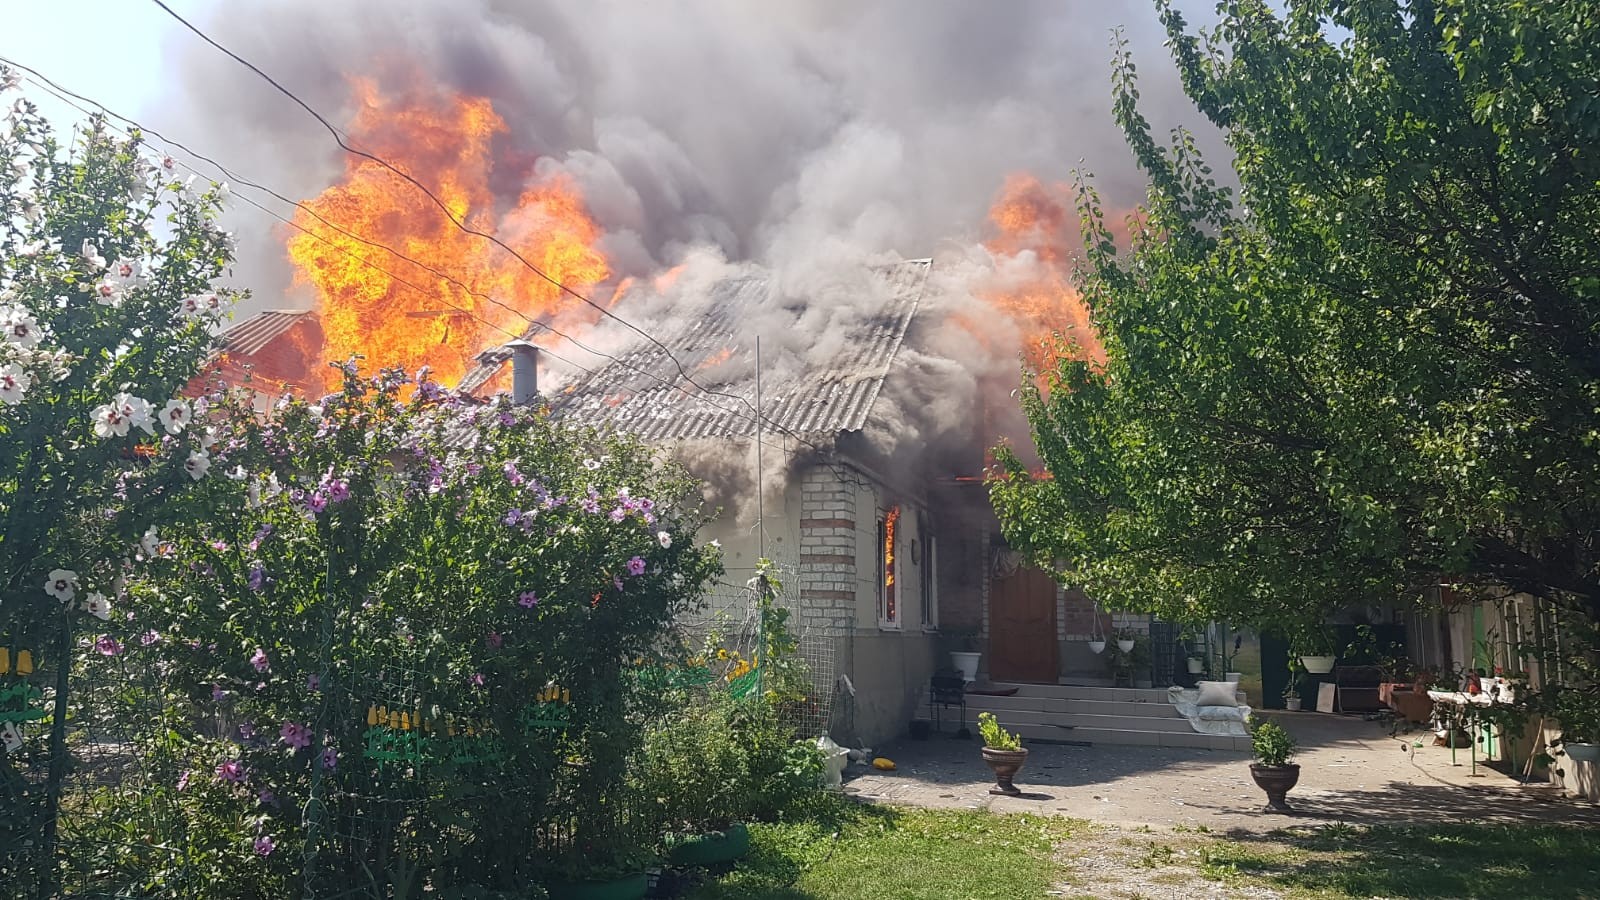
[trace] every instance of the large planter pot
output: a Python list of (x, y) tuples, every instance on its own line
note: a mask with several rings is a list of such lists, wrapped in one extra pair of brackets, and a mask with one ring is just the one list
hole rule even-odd
[(1187, 659), (1187, 670), (1189, 674), (1202, 674), (1204, 671), (1204, 660), (1192, 657)]
[(1237, 672), (1227, 672), (1224, 677), (1224, 681), (1231, 682), (1237, 684), (1243, 681), (1243, 673)]
[(990, 794), (1014, 796), (1020, 795), (1021, 791), (1013, 783), (1014, 777), (1024, 764), (1029, 753), (1028, 749), (1010, 750), (1000, 750), (984, 747), (982, 751), (982, 757), (996, 775), (997, 786), (990, 789)]
[(1107, 641), (1103, 640), (1091, 640), (1086, 643), (1093, 654), (1102, 654), (1107, 646)]
[(1311, 674), (1328, 674), (1332, 669), (1336, 661), (1336, 656), (1329, 655), (1327, 656), (1301, 656), (1300, 659), (1307, 672)]
[(1300, 711), (1302, 708), (1302, 699), (1297, 696), (1290, 698), (1286, 698), (1285, 703), (1285, 708), (1289, 711)]
[(549, 900), (643, 900), (649, 888), (649, 880), (647, 874), (641, 873), (614, 880), (602, 882), (581, 882), (557, 883), (549, 886)]
[(707, 866), (734, 861), (746, 855), (750, 849), (749, 834), (745, 824), (734, 824), (724, 831), (692, 836), (675, 843), (668, 851), (668, 862), (675, 866)]
[(1563, 742), (1562, 746), (1568, 758), (1575, 762), (1584, 762), (1593, 763), (1600, 762), (1600, 744)]
[(1300, 767), (1297, 763), (1278, 766), (1269, 766), (1258, 764), (1250, 764), (1250, 770), (1253, 780), (1268, 795), (1268, 808), (1277, 811), (1287, 811), (1292, 810), (1286, 799), (1286, 794), (1297, 784), (1300, 773)]
[(1117, 643), (1119, 650), (1124, 653), (1128, 653), (1132, 651), (1135, 644), (1134, 640), (1119, 639)]
[(975, 683), (982, 652), (951, 651), (950, 656), (954, 667), (960, 670), (964, 681), (968, 683)]

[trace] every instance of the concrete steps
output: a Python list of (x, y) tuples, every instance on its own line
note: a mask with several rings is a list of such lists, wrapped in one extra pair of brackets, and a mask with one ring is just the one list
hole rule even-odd
[[(1019, 734), (1024, 740), (1195, 749), (1250, 751), (1250, 738), (1195, 733), (1188, 721), (1171, 706), (1165, 689), (1117, 688), (1087, 685), (984, 684), (983, 688), (1017, 688), (1016, 695), (1002, 696), (969, 693), (966, 698), (968, 723), (973, 725), (979, 712), (993, 712), (1004, 727)], [(920, 708), (926, 715), (927, 696), (921, 698)]]

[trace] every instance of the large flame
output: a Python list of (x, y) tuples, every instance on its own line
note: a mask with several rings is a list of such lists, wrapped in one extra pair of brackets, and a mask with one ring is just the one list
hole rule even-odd
[(1063, 355), (1061, 337), (1067, 338), (1071, 356), (1097, 364), (1105, 362), (1105, 354), (1080, 293), (1071, 284), (1071, 251), (1076, 242), (1070, 225), (1067, 188), (1046, 186), (1029, 173), (1009, 175), (988, 216), (997, 233), (985, 244), (1003, 267), (1024, 271), (1025, 276), (986, 293), (986, 300), (1015, 319), (1025, 335), (1023, 354), (1029, 369), (1042, 373), (1055, 370)]
[[(524, 331), (531, 320), (579, 303), (488, 240), (459, 229), (419, 189), (372, 160), (350, 156), (342, 182), (322, 192), (295, 215), (300, 230), (288, 240), (288, 253), (297, 270), (297, 280), (315, 289), (325, 337), (323, 357), (336, 361), (360, 354), (369, 366), (429, 366), (441, 383), (454, 384), (467, 372), (474, 354)], [(602, 234), (587, 213), (574, 185), (560, 175), (535, 178), (514, 204), (497, 208), (491, 183), (524, 174), (494, 171), (494, 139), (507, 129), (486, 98), (413, 92), (400, 96), (383, 96), (371, 80), (354, 81), (358, 110), (348, 129), (350, 143), (385, 159), (429, 187), (457, 217), (479, 231), (494, 233), (552, 278), (582, 292), (608, 277), (607, 260), (595, 247)], [(467, 288), (342, 232), (358, 235), (448, 275)], [(410, 285), (357, 260), (368, 259)]]

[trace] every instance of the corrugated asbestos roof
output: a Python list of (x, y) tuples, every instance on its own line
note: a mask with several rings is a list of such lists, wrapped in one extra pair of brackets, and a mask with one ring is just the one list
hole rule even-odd
[(222, 351), (243, 355), (254, 355), (259, 353), (275, 340), (287, 333), (307, 317), (315, 318), (317, 314), (311, 310), (269, 310), (231, 326), (220, 334), (216, 343)]
[[(739, 324), (754, 311), (774, 301), (768, 276), (756, 275), (727, 280), (714, 285), (708, 311), (675, 335), (661, 339), (678, 363), (660, 346), (642, 339), (615, 361), (582, 376), (568, 391), (550, 398), (554, 415), (570, 423), (629, 432), (648, 442), (750, 436), (755, 430), (753, 407), (724, 393), (755, 403), (754, 368), (741, 365), (733, 381), (717, 379), (718, 363), (736, 351), (749, 352), (750, 337), (740, 333)], [(884, 306), (844, 339), (833, 357), (776, 383), (771, 372), (763, 372), (762, 397), (767, 431), (826, 436), (861, 429), (866, 423), (921, 298), (932, 260), (910, 260), (874, 270), (885, 282)], [(481, 384), (503, 359), (490, 350), (484, 354), (485, 365), (467, 377)], [(707, 397), (681, 377), (678, 364), (715, 393)], [(641, 374), (638, 369), (659, 376), (662, 381)]]

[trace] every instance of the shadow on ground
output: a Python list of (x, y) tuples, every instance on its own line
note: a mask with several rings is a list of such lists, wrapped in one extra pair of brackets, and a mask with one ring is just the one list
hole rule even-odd
[(1356, 897), (1465, 898), (1538, 897), (1542, 898), (1595, 897), (1600, 890), (1600, 831), (1556, 825), (1485, 826), (1481, 824), (1440, 824), (1425, 826), (1372, 826), (1331, 825), (1294, 828), (1263, 834), (1244, 831), (1227, 834), (1227, 842), (1214, 844), (1206, 852), (1206, 867), (1214, 874), (1241, 873), (1286, 888), (1331, 892)]

